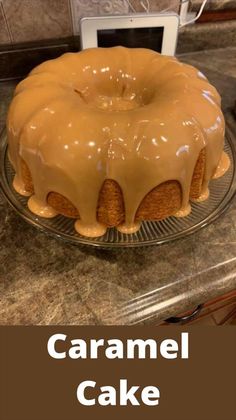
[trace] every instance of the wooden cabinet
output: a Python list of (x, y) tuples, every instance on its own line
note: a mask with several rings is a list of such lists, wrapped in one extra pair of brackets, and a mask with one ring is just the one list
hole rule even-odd
[(194, 325), (217, 326), (231, 324), (236, 324), (236, 290), (231, 292), (217, 298), (209, 301), (201, 305), (194, 309), (183, 314), (178, 315), (167, 320), (161, 325), (174, 325), (184, 325), (182, 324)]

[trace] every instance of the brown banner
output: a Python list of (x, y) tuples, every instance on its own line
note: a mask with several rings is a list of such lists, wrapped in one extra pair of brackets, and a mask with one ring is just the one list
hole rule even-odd
[[(1, 365), (0, 382), (0, 420), (39, 420), (118, 419), (200, 420), (234, 420), (236, 415), (236, 332), (235, 327), (188, 328), (164, 327), (62, 327), (0, 327), (0, 361)], [(132, 348), (129, 354), (131, 358), (127, 359), (127, 339), (152, 340), (157, 343), (157, 358), (153, 347), (145, 347), (147, 359), (137, 359), (142, 353), (141, 346), (139, 354), (136, 348), (132, 359)], [(105, 351), (107, 340), (122, 340), (124, 359), (109, 359)], [(116, 405), (101, 406), (98, 402), (102, 387), (112, 386), (112, 402), (116, 401)], [(127, 399), (124, 388), (139, 387), (134, 395), (140, 405), (133, 405), (130, 401), (121, 407), (120, 402)], [(90, 405), (95, 399), (95, 405), (86, 406), (79, 402), (77, 396), (78, 385), (82, 384), (80, 389), (86, 381), (91, 381), (83, 394)], [(104, 339), (105, 345), (97, 346), (97, 358), (90, 359), (90, 340)], [(75, 350), (75, 346), (71, 344), (71, 340), (81, 339), (85, 343)], [(55, 360), (48, 352), (48, 339), (53, 337), (49, 346), (59, 358)], [(180, 333), (189, 331), (188, 349)], [(118, 350), (110, 347), (109, 355), (117, 355)], [(156, 401), (155, 405), (146, 405), (148, 393), (150, 402)], [(55, 334), (62, 334), (63, 339), (55, 341)], [(176, 345), (173, 341), (159, 345), (166, 339), (176, 340)], [(120, 344), (119, 354), (121, 358), (122, 347)], [(142, 390), (149, 386), (156, 387), (151, 389)], [(96, 350), (93, 349), (93, 357), (96, 356)], [(78, 356), (87, 358), (73, 358)], [(150, 359), (150, 353), (154, 358)]]

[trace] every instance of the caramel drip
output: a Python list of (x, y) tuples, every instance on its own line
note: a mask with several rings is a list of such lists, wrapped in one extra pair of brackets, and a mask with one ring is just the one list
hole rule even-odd
[(209, 193), (209, 188), (205, 188), (204, 191), (203, 189), (199, 197), (197, 198), (192, 199), (192, 201), (197, 202), (201, 202), (206, 201), (209, 197), (210, 191)]
[(90, 225), (88, 223), (84, 223), (80, 220), (77, 220), (74, 225), (77, 232), (83, 236), (93, 237), (97, 237), (101, 236), (105, 234), (107, 229), (103, 224), (97, 222)]
[(136, 223), (128, 224), (122, 224), (117, 227), (117, 230), (121, 232), (122, 233), (128, 234), (132, 234), (138, 231), (141, 225), (141, 223), (139, 222), (134, 222)]
[(221, 156), (221, 158), (218, 165), (216, 170), (213, 176), (213, 179), (216, 179), (222, 176), (226, 173), (230, 166), (230, 160), (228, 155), (224, 152), (223, 152)]
[(37, 197), (36, 195), (32, 195), (28, 201), (28, 206), (31, 211), (37, 215), (41, 217), (47, 218), (51, 218), (55, 217), (58, 213), (50, 206), (46, 204), (45, 206), (45, 201), (40, 201)]
[(183, 207), (178, 211), (174, 214), (174, 216), (179, 218), (188, 216), (191, 212), (191, 205), (189, 203), (184, 207)]
[(20, 195), (25, 196), (31, 196), (31, 193), (26, 190), (25, 185), (21, 178), (16, 174), (14, 177), (13, 182), (13, 186), (14, 188)]
[[(220, 107), (220, 98), (216, 90), (198, 70), (171, 57), (164, 56), (148, 49), (128, 49), (121, 46), (107, 49), (98, 48), (85, 50), (79, 53), (68, 53), (54, 60), (47, 61), (34, 69), (27, 78), (17, 86), (16, 93), (9, 110), (7, 125), (10, 157), (16, 171), (16, 180), (14, 185), (20, 193), (22, 178), (20, 160), (24, 160), (28, 166), (32, 176), (35, 195), (28, 200), (31, 211), (44, 217), (52, 217), (55, 212), (47, 203), (47, 196), (52, 191), (66, 197), (78, 210), (81, 219), (75, 222), (75, 229), (84, 236), (97, 236), (105, 233), (106, 228), (97, 221), (97, 205), (100, 191), (105, 179), (115, 180), (123, 192), (125, 211), (125, 223), (119, 228), (123, 232), (134, 232), (139, 227), (135, 220), (135, 214), (144, 197), (157, 186), (169, 180), (175, 180), (180, 183), (182, 191), (182, 206), (176, 216), (182, 216), (190, 212), (189, 197), (191, 182), (195, 165), (202, 149), (206, 150), (206, 162), (203, 186), (204, 192), (221, 158), (224, 141), (224, 120)], [(225, 156), (217, 173), (223, 174), (222, 169), (226, 161)]]

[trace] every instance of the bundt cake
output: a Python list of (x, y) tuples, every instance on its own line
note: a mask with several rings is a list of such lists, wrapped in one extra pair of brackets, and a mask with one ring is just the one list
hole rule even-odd
[(45, 62), (35, 68), (17, 87), (9, 110), (7, 124), (9, 151), (9, 158), (15, 170), (14, 187), (19, 194), (29, 196), (28, 207), (34, 213), (43, 217), (53, 217), (58, 214), (75, 218), (75, 228), (81, 235), (93, 237), (103, 235), (108, 227), (115, 227), (123, 233), (136, 232), (143, 220), (158, 220), (171, 216), (186, 216), (191, 211), (190, 200), (202, 201), (208, 197), (208, 183), (213, 176), (223, 175), (229, 165), (229, 158), (223, 153), (224, 137), (224, 118), (221, 111), (219, 94), (200, 71), (189, 65), (183, 64), (173, 57), (164, 56), (147, 49), (130, 49), (122, 47), (88, 49), (78, 53), (67, 53), (56, 59)]

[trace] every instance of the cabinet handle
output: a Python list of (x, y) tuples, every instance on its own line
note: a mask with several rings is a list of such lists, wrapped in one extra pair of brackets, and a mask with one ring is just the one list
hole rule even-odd
[(203, 307), (203, 304), (199, 304), (193, 311), (191, 314), (185, 316), (179, 317), (171, 317), (165, 320), (165, 322), (170, 323), (186, 323), (192, 320), (198, 316), (201, 311)]

